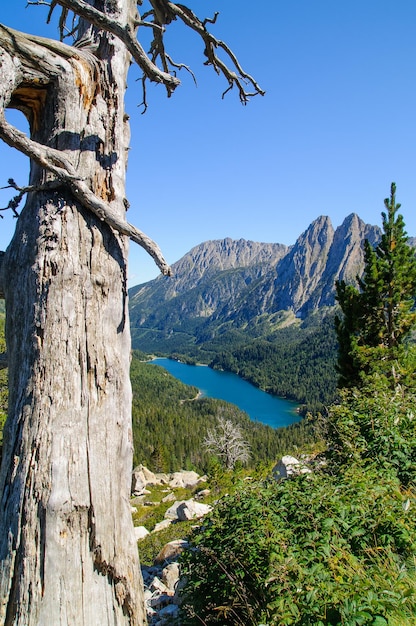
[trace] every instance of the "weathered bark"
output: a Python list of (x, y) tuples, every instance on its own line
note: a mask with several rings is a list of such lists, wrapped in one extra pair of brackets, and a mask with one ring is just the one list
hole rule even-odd
[[(31, 192), (17, 224), (16, 233), (5, 255), (2, 274), (6, 301), (6, 335), (9, 358), (9, 414), (5, 429), (0, 488), (0, 602), (0, 622), (9, 625), (140, 625), (145, 623), (141, 576), (129, 502), (132, 456), (131, 417), (131, 392), (129, 380), (130, 343), (126, 279), (127, 239), (85, 209), (67, 186), (54, 184), (49, 191), (45, 183), (56, 178), (32, 161), (30, 184), (43, 190)], [(14, 54), (7, 50), (6, 34), (2, 42), (2, 84), (6, 84), (2, 105), (23, 109), (31, 123), (31, 140), (61, 151), (94, 194), (108, 203), (121, 221), (125, 220), (124, 188), (128, 135), (123, 102), (129, 55), (113, 35), (96, 34), (91, 28), (83, 33), (92, 48), (75, 49), (11, 32)], [(107, 12), (115, 12), (127, 21), (135, 2), (105, 2)]]
[[(129, 130), (123, 106), (127, 72), (131, 56), (143, 71), (143, 103), (146, 108), (145, 80), (163, 83), (169, 96), (180, 82), (169, 67), (178, 68), (165, 51), (163, 37), (166, 25), (178, 19), (203, 38), (207, 63), (228, 80), (228, 90), (236, 86), (242, 103), (263, 90), (242, 69), (230, 49), (207, 31), (206, 25), (217, 18), (200, 21), (187, 7), (164, 0), (149, 0), (150, 10), (145, 14), (154, 36), (148, 57), (136, 39), (137, 26), (144, 25), (137, 13), (138, 0), (53, 0), (49, 6), (63, 8), (62, 31), (69, 8), (80, 17), (75, 46), (20, 33), (0, 25), (0, 138), (31, 158), (30, 182), (18, 195), (29, 194), (12, 241), (0, 262), (0, 295), (6, 297), (6, 333), (9, 374), (9, 413), (4, 432), (3, 457), (0, 474), (0, 622), (8, 626), (140, 626), (145, 623), (143, 589), (129, 503), (132, 456), (131, 417), (131, 392), (129, 378), (130, 336), (127, 304), (126, 267), (128, 237), (145, 247), (165, 274), (170, 270), (155, 243), (126, 221), (125, 177)], [(7, 107), (21, 109), (30, 122), (30, 138), (9, 125), (3, 113)], [(219, 49), (231, 60), (232, 69), (216, 56)], [(247, 94), (245, 84), (255, 90)]]

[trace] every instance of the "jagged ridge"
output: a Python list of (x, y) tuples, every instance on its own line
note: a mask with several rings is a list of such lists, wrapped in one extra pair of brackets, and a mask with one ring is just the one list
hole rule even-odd
[(366, 224), (355, 214), (350, 214), (335, 231), (329, 217), (318, 217), (299, 237), (295, 244), (289, 247), (282, 244), (227, 239), (205, 242), (195, 247), (173, 266), (174, 278), (160, 277), (130, 290), (130, 305), (133, 346), (149, 349), (154, 338), (156, 349), (162, 337), (165, 343), (170, 335), (172, 350), (178, 350), (182, 341), (201, 341), (201, 334), (212, 337), (222, 325), (227, 324), (235, 329), (242, 329), (264, 315), (269, 316), (282, 311), (290, 312), (294, 318), (304, 318), (321, 307), (334, 305), (335, 299), (334, 283), (338, 279), (353, 280), (363, 267), (363, 243), (366, 238), (373, 244), (379, 240), (381, 231), (379, 227)]

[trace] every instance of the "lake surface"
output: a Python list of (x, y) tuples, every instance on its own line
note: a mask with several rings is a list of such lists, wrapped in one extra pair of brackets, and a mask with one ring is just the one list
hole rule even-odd
[(232, 373), (214, 370), (207, 366), (199, 365), (190, 365), (166, 358), (156, 358), (151, 362), (163, 367), (176, 378), (186, 384), (197, 387), (203, 396), (225, 400), (236, 405), (243, 411), (247, 413), (252, 420), (261, 422), (275, 428), (287, 426), (301, 419), (296, 411), (297, 405), (293, 402), (274, 396), (263, 391)]

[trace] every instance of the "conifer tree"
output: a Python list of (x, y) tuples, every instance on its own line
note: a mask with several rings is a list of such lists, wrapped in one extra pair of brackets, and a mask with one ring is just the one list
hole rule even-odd
[(365, 269), (362, 277), (358, 279), (358, 288), (339, 280), (336, 285), (337, 297), (344, 317), (337, 317), (335, 322), (339, 345), (338, 371), (340, 375), (339, 387), (350, 387), (359, 385), (363, 378), (376, 371), (383, 374), (395, 385), (400, 377), (398, 363), (402, 354), (405, 341), (416, 322), (416, 313), (414, 309), (416, 289), (416, 259), (412, 250), (408, 245), (403, 216), (397, 213), (401, 205), (396, 202), (396, 185), (392, 182), (390, 197), (384, 200), (386, 211), (382, 213), (383, 233), (380, 242), (374, 249), (368, 241), (365, 242)]

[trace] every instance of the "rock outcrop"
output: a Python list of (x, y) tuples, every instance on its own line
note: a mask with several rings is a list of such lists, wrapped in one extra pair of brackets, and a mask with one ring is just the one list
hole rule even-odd
[(166, 519), (171, 519), (180, 521), (184, 521), (201, 518), (207, 514), (212, 510), (211, 506), (198, 502), (193, 499), (191, 499), (184, 501), (177, 501), (166, 511), (165, 516)]
[(184, 470), (170, 474), (164, 473), (155, 473), (142, 465), (140, 465), (133, 469), (131, 492), (133, 496), (139, 496), (146, 495), (148, 491), (147, 487), (159, 485), (164, 485), (172, 489), (179, 488), (188, 488), (192, 489), (202, 483), (206, 482), (206, 476), (199, 476), (196, 472)]

